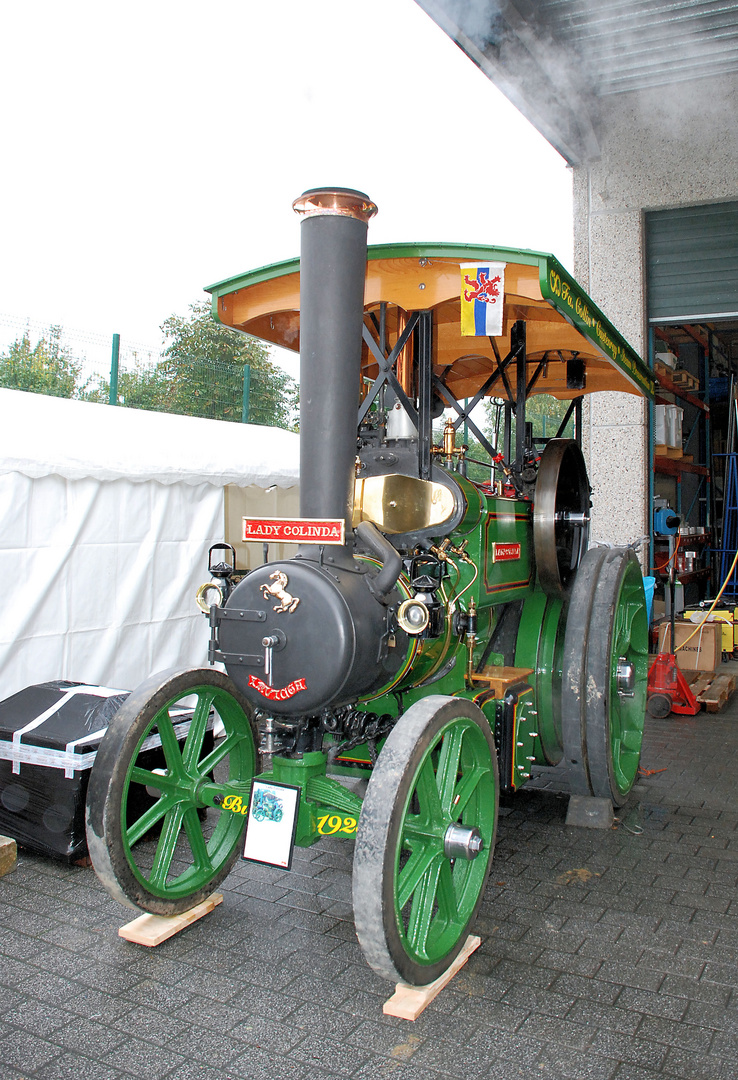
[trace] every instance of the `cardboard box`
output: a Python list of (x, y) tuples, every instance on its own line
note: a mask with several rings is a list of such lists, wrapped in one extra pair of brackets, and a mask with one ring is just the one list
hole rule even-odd
[[(676, 658), (678, 667), (683, 670), (712, 672), (716, 671), (722, 660), (722, 627), (720, 623), (705, 623), (681, 649), (680, 647), (697, 628), (694, 623), (677, 621), (675, 625)], [(671, 631), (670, 622), (661, 623), (659, 631), (658, 653), (671, 653)]]
[[(715, 609), (709, 616), (709, 622), (719, 622), (722, 626), (722, 648), (724, 652), (731, 653), (738, 645), (738, 624), (735, 620), (735, 613), (737, 609), (723, 609)], [(706, 616), (708, 608), (687, 609), (683, 612), (684, 618), (694, 624), (698, 624)]]

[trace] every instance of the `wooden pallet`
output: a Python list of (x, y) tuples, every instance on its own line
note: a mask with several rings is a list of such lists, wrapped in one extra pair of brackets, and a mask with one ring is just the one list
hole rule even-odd
[(672, 371), (670, 377), (674, 385), (691, 392), (697, 392), (699, 389), (699, 383), (698, 379), (688, 372), (681, 369)]
[(696, 672), (683, 672), (696, 699), (708, 713), (717, 713), (722, 709), (735, 692), (735, 676), (696, 671)]

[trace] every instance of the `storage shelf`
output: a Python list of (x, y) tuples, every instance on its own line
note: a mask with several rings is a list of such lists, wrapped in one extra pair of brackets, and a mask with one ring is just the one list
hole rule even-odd
[[(662, 389), (688, 402), (694, 406), (709, 414), (709, 406), (693, 393), (675, 384), (665, 375), (659, 373), (655, 376)], [(662, 403), (670, 403), (665, 399), (660, 399), (657, 388), (656, 395), (656, 400)]]
[(686, 461), (682, 458), (670, 458), (659, 456), (654, 458), (654, 468), (657, 472), (668, 475), (677, 476), (683, 472), (688, 472), (704, 476), (710, 476), (710, 471), (707, 467)]

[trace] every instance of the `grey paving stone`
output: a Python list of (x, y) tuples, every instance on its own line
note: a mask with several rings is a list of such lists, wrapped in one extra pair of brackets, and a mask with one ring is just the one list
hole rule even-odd
[[(270, 1050), (279, 1053), (285, 1053), (305, 1037), (305, 1030), (293, 1023), (293, 1013), (284, 1020), (277, 1020), (267, 1017), (248, 1015), (228, 1033), (240, 1045), (239, 1054), (243, 1054), (243, 1042), (265, 1050)], [(349, 1030), (355, 1026), (351, 1023)]]
[(695, 1053), (687, 1051), (680, 1047), (672, 1047), (668, 1051), (665, 1061), (664, 1068), (667, 1075), (676, 1077), (682, 1080), (734, 1080), (736, 1075), (735, 1062), (726, 1062), (714, 1057)]
[(195, 1061), (202, 1067), (212, 1068), (217, 1066), (221, 1071), (221, 1078), (224, 1069), (226, 1070), (232, 1060), (243, 1054), (243, 1043), (230, 1032), (226, 1035), (194, 1026), (188, 1031), (177, 1036), (167, 1043), (167, 1048), (173, 1052), (183, 1056), (187, 1061)]
[(713, 1038), (712, 1032), (691, 1024), (677, 1022), (666, 1019), (649, 1016), (645, 1016), (641, 1025), (638, 1030), (639, 1038), (661, 1043), (668, 1047), (679, 1047), (692, 1052), (708, 1054)]
[(723, 984), (711, 982), (703, 978), (698, 980), (681, 976), (666, 975), (660, 989), (662, 993), (678, 997), (683, 997), (692, 1000), (709, 1001), (723, 1005), (727, 1004), (731, 996), (731, 988)]
[(101, 1063), (91, 1058), (69, 1053), (64, 1053), (38, 1070), (34, 1075), (39, 1080), (86, 1080), (119, 1080), (123, 1075), (118, 1069)]
[(106, 995), (96, 990), (77, 987), (78, 992), (73, 996), (64, 998), (64, 1009), (73, 1014), (97, 1020), (103, 1017), (111, 1020), (128, 1012), (135, 1008), (135, 1003), (114, 996)]
[(415, 1023), (410, 1024), (397, 1018), (384, 1017), (379, 1021), (363, 1021), (347, 1035), (347, 1041), (360, 1048), (389, 1059), (397, 1065), (412, 1061), (413, 1057), (430, 1037), (428, 1026), (423, 1031), (417, 1029)]
[(10, 1025), (35, 1034), (44, 1036), (70, 1022), (71, 1014), (67, 1011), (21, 997), (15, 1007), (1, 1013), (0, 1018), (4, 1025)]
[(16, 960), (9, 956), (4, 956), (2, 964), (0, 964), (0, 986), (11, 990), (32, 979), (38, 974), (37, 969), (27, 962)]
[(613, 1005), (618, 997), (622, 988), (610, 982), (603, 981), (598, 978), (584, 978), (576, 975), (560, 974), (551, 986), (552, 990), (565, 997), (580, 998), (589, 1001)]
[[(655, 1070), (638, 1065), (634, 1065), (629, 1063), (623, 1063), (619, 1067), (615, 1075), (615, 1080), (663, 1080), (667, 1075), (661, 1069)], [(672, 1078), (675, 1074), (668, 1074)]]
[(370, 1055), (365, 1049), (359, 1048), (323, 1035), (319, 1031), (306, 1035), (286, 1056), (289, 1060), (311, 1067), (317, 1066), (334, 1072), (342, 1076), (350, 1076), (366, 1062)]
[(638, 1036), (633, 1036), (607, 1031), (599, 1031), (592, 1040), (591, 1047), (593, 1051), (621, 1062), (631, 1063), (655, 1069), (661, 1068), (665, 1059), (668, 1047), (661, 1043), (640, 1037), (640, 1031)]
[(138, 981), (123, 991), (122, 996), (131, 1003), (167, 1009), (181, 1007), (193, 999), (193, 994), (187, 990), (181, 988), (176, 984), (172, 985), (154, 979), (146, 978)]
[(538, 1015), (529, 1015), (518, 1030), (523, 1035), (536, 1037), (553, 1044), (560, 1043), (571, 1049), (582, 1050), (593, 1044), (595, 1029), (587, 1024)]
[(185, 1063), (186, 1059), (182, 1054), (176, 1053), (169, 1047), (161, 1047), (152, 1042), (129, 1038), (121, 1048), (105, 1055), (100, 1055), (99, 1060), (106, 1064), (118, 1069), (126, 1075), (143, 1078), (141, 1080), (159, 1080), (176, 1067)]
[(23, 1071), (34, 1072), (50, 1062), (61, 1054), (60, 1047), (49, 1041), (25, 1031), (10, 1029), (4, 1033), (0, 1039), (0, 1060), (6, 1065)]
[(577, 1051), (549, 1045), (536, 1063), (537, 1075), (547, 1080), (613, 1080), (620, 1062), (615, 1059), (602, 1057), (594, 1054), (591, 1050)]
[(111, 1031), (119, 1032), (122, 1037), (130, 1035), (138, 1038), (149, 1039), (161, 1044), (165, 1044), (191, 1029), (189, 1024), (175, 1017), (169, 1012), (161, 1012), (150, 1006), (138, 1006), (115, 1019), (112, 1023)]
[(685, 1016), (688, 1004), (684, 997), (674, 996), (664, 992), (657, 993), (626, 987), (622, 991), (617, 1000), (617, 1008), (624, 1010), (679, 1021)]
[(48, 1037), (49, 1041), (67, 1049), (93, 1058), (102, 1056), (127, 1042), (126, 1032), (112, 1028), (102, 1016), (99, 1020), (89, 1020), (85, 1018), (74, 1018), (67, 1024), (54, 1030)]

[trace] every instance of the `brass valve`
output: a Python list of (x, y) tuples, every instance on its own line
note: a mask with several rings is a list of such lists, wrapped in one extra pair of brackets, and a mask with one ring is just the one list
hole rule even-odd
[(462, 461), (468, 449), (466, 445), (456, 448), (455, 443), (455, 438), (456, 432), (453, 420), (449, 418), (445, 421), (443, 432), (443, 441), (441, 446), (432, 446), (431, 453), (438, 455), (442, 455), (445, 459), (447, 465), (451, 465), (455, 457)]
[(470, 565), (474, 565), (473, 561), (466, 552), (468, 544), (468, 540), (464, 540), (460, 545), (456, 546), (452, 545), (450, 538), (445, 538), (440, 545), (431, 545), (430, 549), (433, 554), (442, 562), (452, 561), (449, 555), (454, 555)]

